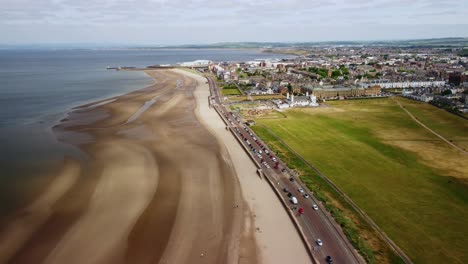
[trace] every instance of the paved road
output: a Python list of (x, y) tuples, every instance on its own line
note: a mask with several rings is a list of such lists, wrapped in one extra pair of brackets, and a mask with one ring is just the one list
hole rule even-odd
[[(333, 259), (333, 263), (356, 263), (363, 262), (342, 232), (337, 228), (335, 223), (317, 200), (313, 196), (290, 172), (286, 165), (278, 159), (254, 133), (247, 126), (243, 124), (240, 116), (225, 108), (223, 104), (215, 81), (208, 77), (212, 96), (211, 98), (212, 104), (230, 125), (236, 135), (240, 137), (240, 141), (250, 150), (255, 159), (262, 168), (264, 175), (276, 183), (276, 187), (282, 194), (285, 199), (289, 200), (288, 193), (297, 198), (298, 205), (289, 204), (294, 213), (305, 234), (306, 238), (312, 246), (312, 251), (315, 258), (321, 263), (326, 263), (326, 257), (330, 255)], [(320, 246), (316, 243), (317, 239), (321, 239), (324, 245)], [(298, 209), (303, 208), (304, 214), (299, 214)], [(306, 192), (310, 196), (307, 198), (303, 197)], [(312, 205), (317, 205), (318, 209), (314, 210)], [(303, 192), (299, 192), (299, 188), (303, 188)], [(284, 187), (288, 190), (284, 192)]]

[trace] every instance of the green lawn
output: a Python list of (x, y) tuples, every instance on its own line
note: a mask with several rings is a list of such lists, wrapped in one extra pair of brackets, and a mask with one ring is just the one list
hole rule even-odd
[(426, 103), (404, 99), (399, 99), (402, 104), (416, 117), (428, 126), (433, 130), (459, 146), (467, 150), (468, 150), (468, 120), (462, 118), (453, 114), (447, 114), (447, 111), (435, 107)]
[[(297, 109), (286, 111), (286, 117), (274, 119), (260, 118), (256, 119), (258, 132), (268, 134), (260, 128), (265, 126), (326, 175), (336, 184), (373, 219), (412, 259), (416, 263), (468, 263), (468, 224), (468, 187), (467, 182), (468, 156), (459, 153), (413, 121), (392, 99), (377, 99), (328, 102), (330, 108), (308, 109)], [(466, 126), (468, 121), (461, 119), (454, 119), (451, 114), (426, 104), (414, 104), (408, 101), (402, 101), (412, 113), (418, 116), (437, 132), (454, 138), (460, 141), (467, 140)], [(378, 256), (388, 258), (384, 262), (391, 262), (388, 255), (381, 252), (373, 252)], [(375, 250), (379, 250), (372, 238), (367, 238), (368, 242)], [(458, 166), (458, 173), (451, 174), (451, 166)], [(278, 145), (274, 140), (267, 138), (267, 142)], [(309, 175), (310, 181), (317, 181), (316, 177)], [(431, 158), (438, 162), (429, 162)], [(441, 127), (440, 122), (446, 122)]]
[(222, 85), (221, 86), (222, 90), (221, 90), (223, 95), (229, 96), (232, 95), (241, 95), (241, 92), (240, 92), (235, 84), (224, 84)]
[(229, 96), (230, 95), (239, 95), (241, 94), (239, 90), (237, 88), (235, 89), (222, 89), (222, 94), (225, 95)]

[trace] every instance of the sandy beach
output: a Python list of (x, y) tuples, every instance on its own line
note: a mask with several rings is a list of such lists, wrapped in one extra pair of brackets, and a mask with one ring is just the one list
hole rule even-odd
[(179, 70), (155, 70), (145, 72), (156, 80), (153, 85), (125, 95), (78, 107), (53, 128), (58, 139), (79, 148), (86, 158), (80, 161), (69, 158), (46, 190), (30, 204), (14, 213), (0, 229), (0, 263), (284, 263), (293, 260), (297, 263), (310, 263), (307, 253), (289, 218), (267, 183), (256, 176), (255, 167), (229, 132), (225, 128), (215, 111), (209, 108), (207, 99), (209, 90), (202, 76)]

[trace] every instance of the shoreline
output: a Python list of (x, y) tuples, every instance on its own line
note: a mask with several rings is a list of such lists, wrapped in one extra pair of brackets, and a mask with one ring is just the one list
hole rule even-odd
[[(39, 208), (31, 210), (29, 206), (18, 211), (17, 217), (0, 230), (0, 241), (18, 241), (6, 248), (8, 243), (0, 243), (0, 259), (18, 263), (38, 262), (55, 263), (71, 262), (76, 263), (111, 263), (144, 260), (149, 258), (163, 261), (189, 259), (199, 255), (206, 249), (209, 253), (202, 259), (213, 263), (228, 259), (227, 253), (233, 246), (231, 241), (238, 229), (232, 226), (231, 222), (238, 223), (232, 200), (235, 195), (219, 176), (232, 177), (231, 171), (217, 153), (219, 146), (213, 145), (210, 134), (193, 119), (195, 102), (191, 94), (195, 87), (191, 79), (169, 72), (146, 72), (159, 81), (153, 85), (125, 94), (106, 104), (95, 103), (73, 110), (53, 128), (89, 134), (93, 138), (86, 143), (68, 142), (90, 155), (90, 160), (85, 173), (81, 172), (71, 185), (61, 192), (59, 196)], [(156, 96), (160, 96), (157, 102), (143, 111), (130, 123), (124, 123), (147, 102)], [(39, 197), (48, 197), (56, 188), (53, 181)], [(174, 153), (174, 149), (179, 149), (185, 145), (193, 146), (182, 153)], [(179, 159), (185, 156), (185, 166), (176, 166)], [(195, 187), (200, 180), (205, 183), (202, 191)], [(189, 238), (199, 241), (199, 245), (194, 248)], [(72, 259), (75, 250), (80, 250), (82, 254)], [(118, 205), (127, 209), (123, 211), (112, 209)], [(180, 254), (181, 242), (185, 244), (184, 254)], [(18, 230), (31, 230), (21, 236)], [(37, 222), (26, 229), (25, 223)], [(61, 181), (64, 176), (56, 176), (55, 180)], [(202, 209), (191, 201), (199, 201)], [(182, 82), (183, 86), (176, 85), (176, 80)], [(184, 133), (189, 128), (193, 135)], [(95, 237), (95, 230), (99, 230), (99, 236)], [(148, 132), (150, 137), (140, 136)], [(177, 248), (172, 247), (173, 243), (178, 243)]]
[[(225, 129), (225, 125), (216, 112), (208, 106), (208, 96), (210, 96), (209, 88), (205, 78), (197, 74), (188, 71), (176, 70), (197, 79), (199, 87), (196, 95), (201, 106), (202, 117), (205, 123), (216, 136), (221, 143), (225, 145), (233, 163), (238, 165), (233, 167), (237, 171), (237, 176), (247, 210), (246, 213), (251, 215), (252, 219), (247, 217), (244, 219), (247, 230), (250, 226), (254, 231), (254, 237), (258, 248), (258, 252), (260, 263), (287, 263), (292, 261), (300, 263), (310, 263), (311, 259), (296, 229), (284, 208), (267, 182), (259, 178), (257, 174), (257, 168), (230, 132)], [(277, 222), (284, 223), (278, 226)], [(270, 220), (275, 218), (275, 223)]]
[[(57, 175), (50, 175), (52, 179), (39, 196), (27, 206), (16, 211), (0, 229), (0, 262), (34, 263), (127, 263), (159, 259), (161, 263), (187, 262), (196, 263), (279, 263), (293, 259), (305, 262), (306, 252), (295, 229), (268, 185), (257, 178), (255, 168), (233, 137), (227, 132), (218, 116), (208, 105), (209, 90), (199, 78), (181, 70), (151, 70), (144, 72), (154, 80), (154, 84), (119, 96), (103, 99), (75, 107), (51, 129), (54, 134), (59, 130), (74, 132), (56, 140), (74, 147), (90, 156), (86, 164), (71, 160), (65, 164)], [(131, 122), (126, 122), (148, 102), (153, 102)], [(82, 133), (91, 137), (88, 141), (79, 142), (74, 133)], [(269, 220), (285, 221), (280, 228)]]

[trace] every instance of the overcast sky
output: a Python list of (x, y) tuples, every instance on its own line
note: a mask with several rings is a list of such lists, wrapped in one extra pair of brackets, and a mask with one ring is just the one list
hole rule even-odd
[(339, 40), (381, 40), (468, 36), (468, 0), (310, 0), (233, 0), (229, 1), (221, 0), (84, 0), (0, 0), (0, 43), (7, 44), (52, 43), (71, 43), (158, 44), (192, 44), (234, 41), (285, 41), (289, 42)]

